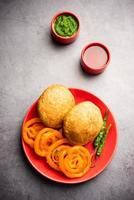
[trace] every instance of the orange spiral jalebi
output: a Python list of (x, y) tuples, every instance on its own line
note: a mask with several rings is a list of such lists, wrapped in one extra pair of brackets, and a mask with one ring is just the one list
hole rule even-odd
[(82, 146), (77, 145), (67, 150), (63, 150), (60, 155), (59, 158), (59, 167), (61, 170), (67, 177), (72, 178), (80, 177), (84, 175), (89, 169), (91, 164), (91, 156), (89, 152), (86, 148)]
[(34, 141), (37, 134), (38, 134), (40, 130), (44, 128), (44, 126), (40, 119), (38, 118), (33, 118), (31, 119), (24, 124), (22, 131), (22, 135), (24, 140), (29, 146), (33, 148), (34, 144)]
[(46, 157), (48, 150), (49, 147), (58, 140), (62, 138), (62, 133), (58, 131), (51, 128), (45, 128), (41, 130), (38, 134), (35, 139), (34, 145), (34, 149), (36, 154), (42, 157)]
[(47, 163), (53, 168), (58, 171), (60, 171), (59, 164), (59, 157), (61, 152), (70, 148), (72, 147), (69, 146), (64, 144), (68, 144), (68, 140), (64, 138), (62, 139), (61, 139), (56, 142), (51, 146), (50, 147), (48, 150), (47, 157)]

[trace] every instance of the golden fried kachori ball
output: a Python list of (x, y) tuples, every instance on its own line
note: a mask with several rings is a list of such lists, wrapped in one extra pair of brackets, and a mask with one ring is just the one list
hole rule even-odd
[(54, 128), (58, 128), (57, 129), (62, 127), (62, 123), (65, 116), (75, 104), (74, 96), (72, 94), (69, 90), (69, 89), (61, 85), (57, 84), (49, 86), (44, 92), (43, 92), (38, 101), (38, 111), (40, 118), (44, 124), (48, 127)]
[(66, 116), (64, 120), (63, 126), (64, 134), (69, 141), (73, 144), (76, 144), (83, 145), (93, 141), (99, 132), (102, 126), (103, 122), (102, 116), (100, 110), (96, 105), (89, 101), (85, 101), (85, 102), (80, 103), (73, 107), (69, 113)]

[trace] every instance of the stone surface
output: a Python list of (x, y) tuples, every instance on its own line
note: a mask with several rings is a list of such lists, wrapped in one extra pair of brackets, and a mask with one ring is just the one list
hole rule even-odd
[[(134, 198), (134, 100), (134, 21), (134, 0), (77, 0), (72, 1), (58, 0), (33, 0), (29, 1), (25, 0), (1, 0), (0, 3), (0, 200), (29, 200), (37, 200), (41, 199), (50, 200), (54, 199), (65, 200), (83, 200), (87, 199), (98, 200), (133, 200)], [(100, 97), (111, 109), (117, 121), (119, 138), (117, 151), (110, 165), (98, 176), (94, 179), (83, 184), (73, 185), (65, 185), (52, 182), (44, 178), (33, 170), (23, 154), (20, 143), (20, 133), (22, 121), (27, 109), (32, 103), (48, 85), (54, 83), (60, 83), (69, 87), (74, 87), (83, 89), (91, 92)], [(76, 42), (67, 46), (62, 46), (55, 43), (51, 40), (49, 31), (51, 18), (60, 10), (69, 10), (74, 12), (80, 16), (81, 26), (81, 32), (80, 36)], [(96, 76), (89, 76), (82, 72), (79, 64), (80, 54), (84, 45), (94, 41), (100, 41), (109, 47), (111, 54), (111, 61), (109, 66), (103, 74)]]

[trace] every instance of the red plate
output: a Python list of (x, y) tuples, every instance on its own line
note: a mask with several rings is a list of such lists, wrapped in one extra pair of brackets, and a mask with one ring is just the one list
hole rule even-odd
[[(116, 148), (117, 140), (117, 130), (115, 120), (110, 110), (109, 113), (108, 120), (107, 122), (112, 124), (112, 126), (106, 140), (105, 146), (102, 153), (100, 157), (96, 160), (95, 167), (90, 169), (87, 174), (86, 174), (80, 178), (76, 178), (72, 179), (68, 178), (63, 174), (53, 169), (46, 163), (45, 158), (41, 158), (34, 153), (33, 149), (32, 149), (22, 140), (22, 145), (27, 158), (33, 167), (40, 173), (44, 176), (54, 181), (62, 183), (71, 184), (79, 183), (84, 182), (93, 178), (99, 174), (105, 169), (112, 159), (114, 153)], [(97, 105), (100, 109), (103, 117), (105, 112), (108, 109), (106, 105), (98, 98), (92, 94), (88, 92), (78, 89), (70, 89), (70, 90), (74, 96), (77, 104), (78, 103), (85, 101), (90, 101)], [(30, 119), (38, 116), (37, 111), (37, 100), (29, 109), (24, 119), (23, 124)], [(93, 148), (92, 144), (89, 144), (85, 146), (91, 151), (89, 152), (93, 152)]]

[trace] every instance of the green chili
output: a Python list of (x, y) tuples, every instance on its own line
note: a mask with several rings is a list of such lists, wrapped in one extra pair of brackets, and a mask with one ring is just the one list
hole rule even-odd
[(101, 154), (104, 147), (107, 135), (111, 127), (111, 124), (109, 124), (108, 128), (107, 128), (105, 133), (102, 139), (101, 139), (99, 147), (98, 147), (96, 155), (99, 156), (101, 155), (99, 154)]
[(94, 143), (94, 146), (96, 150), (96, 155), (99, 156), (101, 155), (99, 154), (101, 154), (104, 147), (107, 135), (111, 127), (111, 125), (110, 123), (107, 129), (106, 126), (108, 115), (108, 109), (105, 113), (103, 120), (103, 124), (101, 129), (99, 133), (95, 139), (93, 145)]
[(102, 139), (106, 131), (106, 123), (108, 116), (108, 110), (107, 110), (104, 115), (102, 128), (101, 129), (99, 133), (95, 139), (94, 144), (95, 149), (97, 147), (99, 147), (101, 139)]

